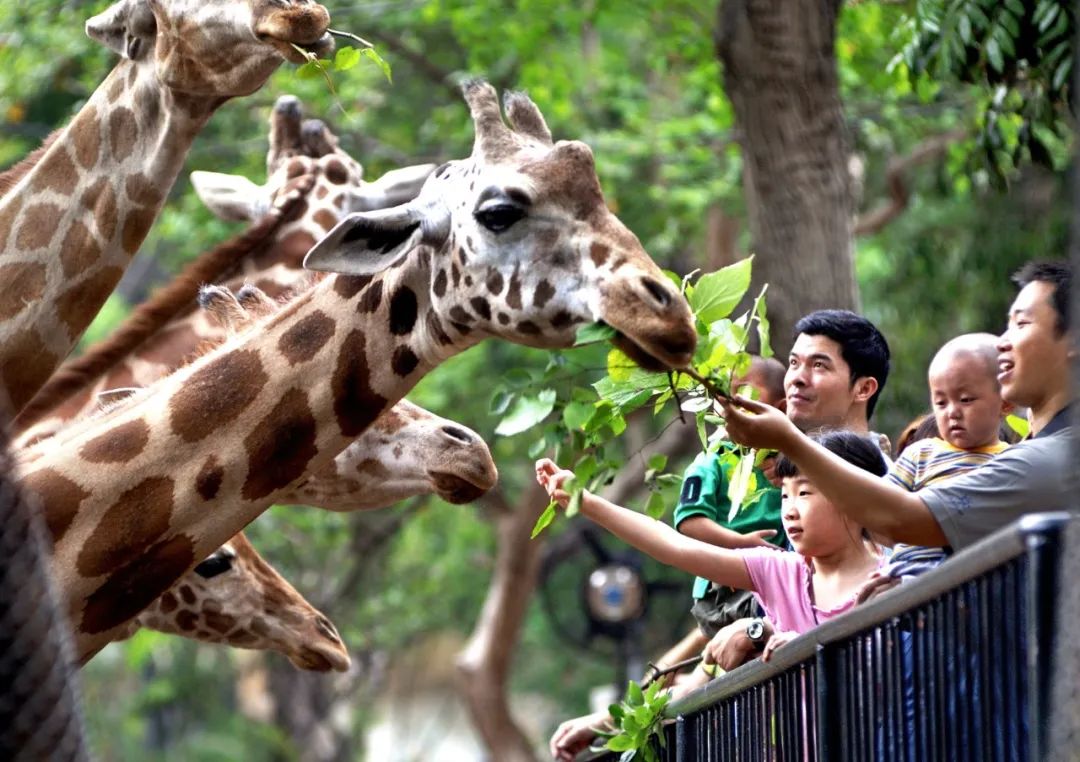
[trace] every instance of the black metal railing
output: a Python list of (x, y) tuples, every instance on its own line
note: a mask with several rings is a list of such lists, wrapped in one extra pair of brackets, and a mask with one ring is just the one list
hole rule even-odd
[(1069, 513), (1030, 515), (955, 556), (939, 568), (817, 628), (779, 649), (768, 665), (756, 659), (668, 706), (667, 746), (662, 759), (680, 761), (731, 760), (750, 762), (966, 760), (1042, 760), (1043, 732), (1047, 716), (1048, 659), (1052, 646), (1060, 538)]

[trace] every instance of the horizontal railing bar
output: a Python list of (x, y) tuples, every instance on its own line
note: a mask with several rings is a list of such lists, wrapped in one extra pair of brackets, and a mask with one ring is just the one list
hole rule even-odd
[(775, 652), (768, 663), (756, 659), (716, 679), (666, 707), (665, 716), (671, 718), (696, 712), (788, 670), (797, 665), (814, 659), (817, 647), (845, 639), (906, 612), (1025, 554), (1029, 537), (1051, 531), (1068, 522), (1072, 516), (1067, 511), (1027, 515), (950, 558), (945, 564), (838, 617), (822, 624), (805, 634), (791, 641)]

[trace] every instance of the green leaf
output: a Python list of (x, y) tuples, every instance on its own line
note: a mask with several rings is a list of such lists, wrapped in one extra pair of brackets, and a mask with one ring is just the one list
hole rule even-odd
[(666, 467), (668, 460), (668, 456), (662, 453), (656, 453), (649, 457), (647, 464), (648, 468), (658, 471), (662, 471)]
[(999, 73), (1003, 72), (1004, 68), (1004, 59), (999, 45), (996, 39), (991, 38), (987, 41), (986, 50), (987, 58), (993, 70)]
[(1027, 437), (1030, 431), (1030, 425), (1028, 420), (1014, 414), (1009, 414), (1006, 418), (1006, 424), (1022, 438)]
[(607, 371), (609, 376), (616, 381), (628, 381), (637, 367), (633, 360), (623, 352), (617, 348), (609, 351), (606, 362)]
[(566, 509), (566, 514), (568, 518), (576, 515), (580, 510), (582, 495), (582, 490), (578, 489), (572, 493)]
[(733, 520), (740, 509), (747, 494), (756, 490), (756, 477), (753, 471), (754, 459), (752, 450), (750, 453), (742, 456), (733, 470), (729, 482), (727, 493), (731, 506), (728, 517), (729, 522)]
[(727, 317), (742, 298), (750, 285), (752, 257), (748, 257), (724, 268), (701, 276), (695, 285), (689, 300), (696, 316), (707, 325), (719, 319)]
[(360, 51), (361, 55), (365, 56), (378, 66), (386, 78), (388, 82), (392, 84), (392, 75), (390, 66), (385, 60), (381, 58), (374, 48), (365, 48)]
[(556, 391), (552, 389), (544, 389), (534, 396), (521, 396), (516, 399), (509, 412), (500, 422), (496, 428), (495, 433), (502, 436), (512, 436), (527, 430), (544, 420), (553, 410), (556, 398)]
[(666, 502), (663, 497), (659, 492), (652, 492), (645, 508), (645, 513), (651, 518), (659, 520), (664, 514), (666, 510)]
[(630, 679), (627, 692), (627, 702), (630, 707), (634, 707), (641, 706), (644, 702), (644, 698), (641, 686), (636, 682)]
[(617, 330), (606, 324), (598, 322), (594, 322), (582, 326), (577, 332), (575, 336), (574, 346), (579, 346), (592, 343), (607, 341), (615, 337)]
[(492, 415), (501, 415), (505, 413), (516, 395), (505, 390), (499, 390), (493, 395), (489, 405), (489, 410)]
[(298, 79), (312, 79), (317, 78), (323, 75), (323, 71), (316, 61), (308, 61), (297, 69), (295, 74)]
[(557, 513), (557, 502), (551, 501), (546, 508), (538, 518), (531, 532), (530, 539), (534, 539), (546, 528), (552, 523)]
[(614, 737), (607, 742), (607, 748), (612, 751), (619, 752), (623, 752), (634, 749), (633, 744), (633, 739), (628, 735), (623, 734)]
[(567, 404), (563, 410), (562, 416), (565, 426), (570, 430), (581, 430), (594, 414), (596, 408), (593, 403), (573, 401)]
[(759, 351), (760, 356), (766, 358), (773, 357), (773, 352), (770, 340), (770, 325), (767, 315), (765, 298), (759, 298), (757, 302), (756, 314), (758, 322), (757, 328), (760, 346)]
[(348, 46), (337, 49), (334, 59), (334, 69), (338, 71), (345, 71), (354, 67), (361, 61), (361, 52), (354, 47)]
[(609, 705), (608, 710), (609, 715), (617, 722), (621, 720), (624, 715), (624, 710), (621, 703), (614, 703)]

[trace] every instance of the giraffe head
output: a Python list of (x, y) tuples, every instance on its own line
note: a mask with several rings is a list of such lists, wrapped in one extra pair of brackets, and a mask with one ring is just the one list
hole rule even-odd
[(198, 565), (138, 616), (136, 625), (205, 642), (226, 644), (234, 647), (279, 651), (300, 669), (316, 671), (347, 671), (350, 661), (347, 650), (331, 621), (316, 609), (261, 557), (241, 532)]
[(86, 23), (86, 34), (133, 62), (155, 66), (157, 78), (173, 92), (196, 96), (229, 97), (249, 94), (259, 88), (282, 61), (303, 62), (305, 57), (292, 46), (298, 46), (324, 57), (334, 46), (328, 33), (329, 15), (325, 8), (308, 0), (119, 0)]
[(203, 171), (192, 172), (191, 178), (194, 189), (204, 203), (215, 215), (226, 220), (256, 222), (266, 214), (279, 198), (306, 181), (314, 186), (305, 192), (305, 201), (291, 212), (278, 235), (279, 245), (255, 262), (256, 269), (278, 263), (298, 268), (306, 252), (348, 213), (391, 207), (413, 199), (436, 166), (429, 163), (392, 170), (373, 182), (364, 182), (362, 165), (339, 147), (339, 141), (321, 120), (303, 119), (299, 100), (292, 96), (280, 96), (271, 112), (266, 184), (259, 186), (242, 176)]
[(439, 345), (459, 349), (489, 335), (546, 348), (571, 346), (578, 324), (601, 320), (617, 330), (616, 344), (643, 366), (654, 369), (686, 366), (696, 345), (696, 333), (689, 307), (677, 287), (663, 275), (636, 238), (605, 205), (590, 149), (579, 141), (554, 142), (539, 109), (524, 94), (512, 93), (505, 98), (506, 125), (493, 87), (475, 80), (464, 87), (476, 132), (473, 154), (466, 160), (447, 163), (435, 171), (415, 200), (392, 209), (350, 215), (306, 255), (305, 267), (368, 277), (401, 264), (411, 255), (413, 268), (424, 272), (428, 283), (413, 284), (428, 291), (431, 309), (424, 319), (428, 340), (426, 350), (435, 362), (453, 352), (440, 350)]

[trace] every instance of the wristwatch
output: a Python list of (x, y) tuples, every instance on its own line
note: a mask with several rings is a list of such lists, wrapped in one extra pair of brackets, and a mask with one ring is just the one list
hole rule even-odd
[(747, 636), (756, 649), (760, 650), (764, 648), (766, 640), (765, 631), (765, 621), (761, 618), (754, 618), (749, 621), (745, 630)]

